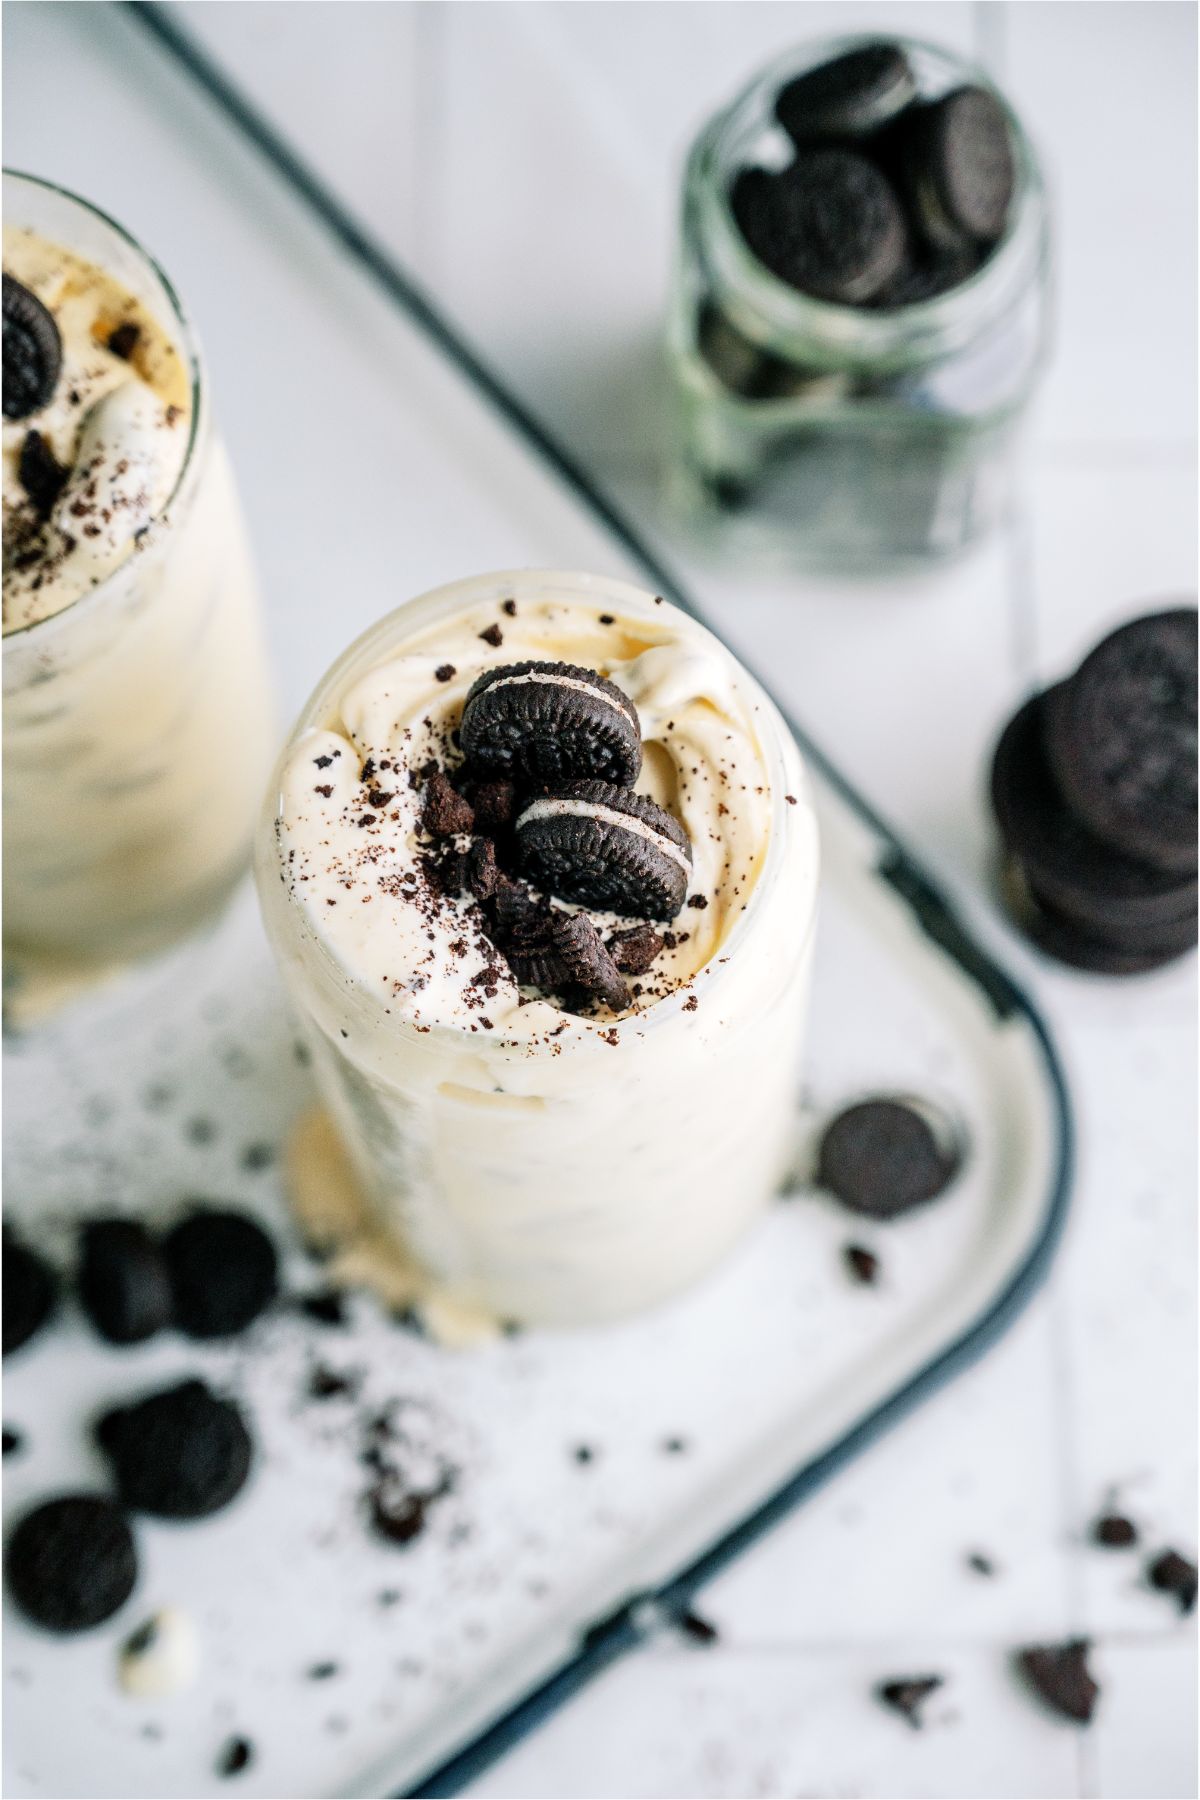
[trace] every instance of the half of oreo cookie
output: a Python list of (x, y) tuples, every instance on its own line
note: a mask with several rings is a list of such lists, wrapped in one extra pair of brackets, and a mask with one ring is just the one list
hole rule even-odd
[(582, 778), (594, 778), (629, 787), (636, 780), (643, 758), (637, 709), (621, 689), (592, 669), (562, 663), (527, 661), (488, 670), (474, 682), (467, 695), (461, 722), (462, 749), (469, 765), (480, 775), (551, 785)]
[(1045, 750), (1054, 779), (1070, 807), (1095, 835), (1121, 853), (1177, 873), (1194, 873), (1197, 866), (1197, 609), (1177, 608), (1136, 619), (1111, 633), (1087, 657), (1073, 677), (1047, 694), (1044, 716)]
[(692, 864), (691, 842), (679, 822), (646, 796), (601, 781), (576, 782), (530, 802), (517, 814), (516, 838), (525, 873), (538, 885), (561, 898), (645, 920), (671, 920), (680, 912), (687, 894)]
[(10, 421), (24, 419), (45, 406), (52, 397), (58, 382), (62, 362), (61, 337), (54, 318), (37, 296), (7, 272), (3, 274), (3, 414)]
[(1197, 891), (1196, 874), (1172, 874), (1120, 853), (1094, 835), (1066, 804), (1052, 776), (1043, 745), (1044, 702), (1053, 707), (1056, 694), (1031, 698), (1015, 715), (1001, 737), (994, 758), (991, 785), (993, 806), (1007, 848), (1020, 864), (1039, 900), (1086, 934), (1103, 942), (1137, 948), (1145, 934), (1178, 927), (1194, 937)]
[(244, 1486), (252, 1462), (252, 1443), (239, 1407), (213, 1394), (202, 1381), (193, 1378), (153, 1394), (132, 1405), (111, 1410), (96, 1423), (96, 1438), (111, 1462), (121, 1499), (129, 1508), (167, 1518), (188, 1519), (206, 1516), (226, 1506)]
[(126, 1345), (144, 1341), (172, 1323), (173, 1301), (170, 1273), (158, 1243), (140, 1222), (122, 1217), (91, 1220), (83, 1227), (78, 1285), (81, 1305), (100, 1335), (112, 1343)]
[(884, 41), (864, 44), (795, 77), (778, 92), (774, 111), (781, 126), (798, 146), (822, 140), (863, 137), (889, 124), (915, 98), (917, 89), (913, 71), (901, 46)]
[(56, 1497), (34, 1507), (21, 1518), (7, 1546), (5, 1562), (9, 1592), (25, 1615), (49, 1631), (71, 1633), (96, 1627), (120, 1608), (133, 1590), (137, 1576), (137, 1559), (133, 1536), (123, 1512), (111, 1499), (98, 1494), (69, 1494)]
[(912, 111), (900, 124), (904, 142), (903, 165), (916, 225), (933, 247), (953, 250), (968, 243), (992, 244), (1003, 234), (1017, 180), (1011, 129), (1003, 105), (993, 93), (982, 87), (964, 86)]

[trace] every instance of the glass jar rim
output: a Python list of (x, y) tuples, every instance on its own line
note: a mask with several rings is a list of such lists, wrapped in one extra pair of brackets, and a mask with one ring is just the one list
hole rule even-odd
[[(188, 438), (179, 472), (170, 493), (146, 530), (153, 532), (167, 517), (178, 500), (192, 472), (207, 423), (207, 383), (201, 347), (193, 323), (171, 279), (161, 265), (132, 232), (101, 207), (62, 184), (6, 165), (2, 170), (5, 192), (11, 186), (24, 186), (57, 196), (96, 220), (125, 243), (159, 283), (173, 313), (180, 346), (187, 359), (190, 378), (191, 405)], [(35, 634), (43, 642), (55, 626), (66, 631), (65, 621), (77, 618), (81, 610), (94, 611), (128, 569), (132, 551), (99, 582), (58, 611), (3, 633), (3, 646), (30, 641)]]
[[(659, 609), (653, 592), (617, 577), (545, 568), (488, 571), (446, 583), (412, 597), (379, 619), (351, 642), (324, 674), (302, 708), (282, 748), (260, 825), (259, 882), (278, 900), (277, 868), (273, 865), (268, 882), (263, 883), (263, 854), (276, 859), (281, 775), (301, 736), (324, 720), (354, 677), (375, 665), (371, 661), (395, 635), (397, 621), (422, 609), (433, 619), (441, 606), (452, 615), (456, 601), (463, 611), (491, 595), (519, 598), (532, 584), (581, 603), (595, 599), (651, 621)], [(741, 943), (760, 910), (769, 879), (778, 873), (777, 853), (792, 810), (786, 800), (785, 762), (788, 745), (796, 757), (802, 792), (810, 810), (815, 813), (805, 765), (786, 722), (760, 684), (719, 638), (686, 612), (662, 598), (661, 608), (713, 642), (732, 665), (742, 696), (756, 702), (755, 729), (767, 768), (771, 793), (770, 833), (764, 860), (748, 904), (698, 973), (732, 961), (734, 945)], [(383, 1003), (344, 967), (288, 895), (287, 912), (339, 985), (372, 1008)], [(625, 1014), (617, 1023), (642, 1032), (684, 1010), (690, 987), (686, 984), (640, 1012)], [(807, 873), (803, 927), (798, 933), (797, 956), (805, 955), (816, 924), (819, 855), (815, 828), (813, 864)], [(524, 1059), (560, 1051), (536, 1040), (517, 1040), (512, 1048)], [(453, 1024), (421, 1029), (457, 1039), (464, 1034)], [(764, 742), (757, 709), (770, 724), (773, 742)], [(406, 1034), (419, 1029), (400, 1020), (395, 1027)], [(611, 1023), (579, 1021), (596, 1025), (597, 1034), (611, 1029)], [(399, 654), (402, 636), (393, 648)]]
[(793, 72), (805, 48), (833, 57), (879, 42), (884, 33), (847, 34), (790, 48), (766, 64), (703, 126), (688, 155), (684, 203), (694, 208), (707, 273), (719, 278), (717, 297), (739, 331), (761, 347), (842, 368), (848, 363), (910, 365), (954, 350), (986, 329), (1011, 304), (1046, 254), (1045, 191), (1038, 158), (1021, 121), (1004, 94), (982, 68), (942, 46), (915, 37), (887, 37), (907, 51), (932, 59), (987, 90), (1003, 108), (1016, 152), (1017, 182), (1005, 231), (987, 258), (967, 279), (940, 294), (885, 311), (821, 300), (798, 291), (773, 273), (750, 251), (733, 216), (728, 178), (720, 163), (730, 138), (751, 112)]

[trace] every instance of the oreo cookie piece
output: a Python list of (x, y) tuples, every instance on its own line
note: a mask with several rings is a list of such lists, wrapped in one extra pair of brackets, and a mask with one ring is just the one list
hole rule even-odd
[(40, 1330), (54, 1310), (58, 1292), (58, 1280), (50, 1265), (39, 1255), (17, 1240), (6, 1225), (3, 1232), (3, 1277), (2, 1336), (4, 1357), (18, 1350)]
[(731, 208), (749, 248), (776, 276), (807, 295), (839, 304), (863, 304), (883, 290), (903, 266), (909, 238), (902, 208), (886, 177), (865, 157), (848, 150), (825, 148), (802, 152), (791, 166), (774, 175), (762, 170), (743, 170), (731, 189)]
[(1016, 1659), (1018, 1670), (1036, 1693), (1055, 1713), (1076, 1723), (1087, 1724), (1091, 1720), (1100, 1691), (1087, 1666), (1087, 1657), (1090, 1647), (1088, 1640), (1076, 1639), (1061, 1645), (1029, 1647), (1018, 1652)]
[(672, 920), (684, 905), (692, 863), (691, 844), (680, 823), (646, 796), (599, 781), (584, 781), (536, 798), (518, 813), (515, 833), (524, 871), (537, 884), (558, 897), (645, 920)]
[(553, 909), (529, 921), (510, 934), (501, 948), (518, 982), (569, 1000), (577, 998), (597, 998), (616, 1011), (622, 1011), (630, 1004), (628, 987), (589, 917), (583, 913), (570, 914)]
[(170, 1276), (176, 1324), (189, 1336), (205, 1339), (233, 1336), (251, 1324), (275, 1298), (278, 1282), (276, 1249), (268, 1236), (252, 1217), (232, 1209), (196, 1209), (167, 1235), (162, 1248)]
[(22, 442), (18, 466), (19, 479), (39, 518), (43, 520), (48, 518), (70, 474), (69, 467), (59, 464), (42, 433), (30, 428)]
[(78, 1287), (81, 1305), (99, 1334), (111, 1343), (124, 1345), (142, 1342), (171, 1324), (173, 1313), (172, 1287), (167, 1265), (158, 1243), (140, 1222), (121, 1217), (92, 1220), (83, 1227)]
[(902, 123), (904, 180), (912, 206), (914, 224), (932, 247), (953, 250), (968, 244), (992, 244), (1003, 234), (1017, 179), (1011, 130), (1004, 107), (995, 95), (983, 87), (964, 86), (912, 111)]
[(1002, 871), (1003, 894), (1014, 921), (1038, 947), (1061, 963), (1088, 973), (1117, 976), (1150, 973), (1188, 952), (1197, 942), (1197, 922), (1194, 909), (1174, 924), (1117, 930), (1107, 939), (1092, 934), (1056, 909), (1051, 902), (1038, 894), (1018, 860), (1009, 856)]
[(635, 706), (620, 688), (593, 670), (563, 663), (527, 661), (488, 670), (471, 685), (464, 707), (461, 725), (462, 750), (473, 770), (483, 775), (551, 785), (583, 777), (599, 778), (630, 787), (640, 771), (642, 755), (640, 727)]
[(230, 1503), (246, 1482), (252, 1459), (252, 1444), (242, 1413), (231, 1401), (220, 1399), (199, 1379), (191, 1379), (153, 1394), (131, 1406), (115, 1408), (99, 1418), (95, 1430), (96, 1440), (110, 1461), (121, 1500), (131, 1509), (173, 1519), (190, 1519), (208, 1516)]
[(1197, 866), (1197, 613), (1195, 608), (1177, 608), (1136, 619), (1111, 633), (1087, 657), (1073, 677), (1049, 692), (1044, 709), (1044, 743), (1049, 766), (1066, 803), (1097, 837), (1117, 851), (1170, 872), (1194, 873)]
[(898, 273), (874, 298), (870, 304), (875, 310), (890, 311), (931, 300), (959, 286), (976, 272), (980, 263), (979, 252), (973, 247), (964, 247), (958, 250), (910, 252)]
[(819, 1148), (817, 1183), (854, 1212), (881, 1219), (893, 1219), (939, 1196), (956, 1173), (959, 1161), (957, 1151), (940, 1141), (927, 1117), (913, 1106), (890, 1098), (862, 1101), (839, 1114), (826, 1129)]
[(133, 1590), (138, 1573), (133, 1535), (121, 1509), (104, 1495), (74, 1493), (43, 1502), (23, 1517), (10, 1539), (5, 1558), (8, 1587), (13, 1600), (31, 1621), (58, 1633), (80, 1632), (103, 1623), (123, 1605)]
[(912, 69), (900, 45), (883, 41), (862, 45), (793, 78), (777, 94), (774, 111), (778, 121), (797, 146), (828, 139), (863, 137), (891, 123), (916, 97), (917, 87)]
[(1001, 736), (993, 762), (991, 789), (993, 806), (1006, 847), (1021, 866), (1038, 901), (1085, 936), (1121, 949), (1157, 951), (1165, 945), (1172, 954), (1193, 941), (1197, 896), (1196, 875), (1170, 874), (1119, 852), (1097, 838), (1067, 806), (1052, 777), (1044, 749), (1043, 726), (1046, 706), (1055, 704), (1055, 689), (1046, 696), (1035, 696), (1018, 711)]
[(53, 395), (61, 370), (61, 337), (54, 318), (37, 296), (8, 273), (3, 274), (3, 412), (6, 419), (15, 421), (26, 418), (46, 405)]
[(1196, 1564), (1173, 1549), (1167, 1549), (1151, 1562), (1147, 1570), (1147, 1579), (1152, 1587), (1173, 1597), (1181, 1614), (1190, 1614), (1196, 1605), (1198, 1574)]

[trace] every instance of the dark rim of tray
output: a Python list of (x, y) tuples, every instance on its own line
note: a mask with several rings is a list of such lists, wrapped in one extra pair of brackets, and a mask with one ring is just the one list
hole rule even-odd
[[(1019, 1018), (1029, 1029), (1053, 1103), (1056, 1129), (1054, 1168), (1039, 1234), (1012, 1278), (968, 1329), (830, 1447), (803, 1467), (664, 1586), (630, 1596), (615, 1612), (582, 1631), (578, 1653), (407, 1791), (407, 1798), (455, 1795), (610, 1665), (689, 1609), (692, 1595), (880, 1435), (982, 1355), (1020, 1314), (1048, 1272), (1065, 1223), (1073, 1160), (1072, 1118), (1063, 1072), (1047, 1027), (1030, 998), (966, 929), (954, 908), (893, 831), (802, 728), (781, 708), (807, 759), (880, 840), (876, 872), (907, 903), (922, 930), (982, 991), (998, 1022)], [(178, 23), (171, 8), (141, 0), (125, 0), (126, 10), (145, 28), (316, 215), (348, 255), (471, 381), (519, 436), (543, 459), (640, 568), (654, 590), (707, 625), (708, 621), (677, 578), (565, 447), (550, 434), (392, 257)]]

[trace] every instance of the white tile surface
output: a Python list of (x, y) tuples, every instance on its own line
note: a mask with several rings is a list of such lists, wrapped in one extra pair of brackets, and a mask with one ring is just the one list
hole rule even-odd
[[(1108, 1557), (1083, 1543), (1084, 1527), (1113, 1481), (1151, 1543), (1194, 1550), (1195, 982), (1192, 964), (1124, 985), (1050, 969), (1011, 936), (982, 885), (991, 840), (981, 792), (989, 743), (1017, 693), (1069, 666), (1109, 625), (1151, 599), (1195, 591), (1195, 8), (1179, 4), (623, 4), (597, 5), (187, 5), (180, 12), (431, 285), (546, 418), (669, 539), (657, 485), (664, 416), (660, 334), (679, 169), (693, 128), (761, 59), (791, 39), (882, 24), (977, 49), (1001, 75), (1038, 135), (1057, 200), (1061, 308), (1057, 350), (1038, 412), (1025, 513), (1012, 533), (963, 566), (901, 589), (823, 586), (726, 571), (680, 554), (732, 639), (762, 663), (843, 765), (938, 865), (1036, 988), (1062, 1037), (1078, 1105), (1083, 1150), (1076, 1217), (1051, 1292), (984, 1363), (860, 1461), (705, 1596), (723, 1641), (708, 1653), (659, 1648), (618, 1669), (477, 1785), (478, 1795), (1181, 1795), (1195, 1792), (1194, 1628), (1138, 1583), (1138, 1556)], [(1010, 1679), (1005, 1655), (1015, 1641), (1072, 1628), (1094, 1632), (1104, 1693), (1095, 1729), (1084, 1737), (1038, 1714)], [(924, 1734), (912, 1733), (870, 1701), (874, 1680), (927, 1666), (952, 1676)], [(221, 397), (252, 507), (279, 504), (248, 397)], [(6, 134), (12, 155), (46, 88), (23, 69), (20, 5), (7, 9)], [(236, 367), (254, 298), (231, 280), (226, 309), (203, 324), (215, 358)], [(132, 157), (108, 203), (138, 229), (166, 202)], [(105, 7), (57, 6), (50, 31), (119, 31)], [(960, 1556), (976, 1546), (997, 1559), (994, 1581), (967, 1574)], [(376, 505), (388, 505), (385, 443)]]

